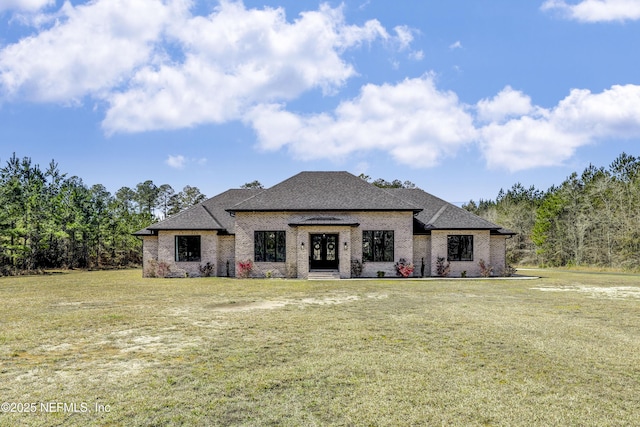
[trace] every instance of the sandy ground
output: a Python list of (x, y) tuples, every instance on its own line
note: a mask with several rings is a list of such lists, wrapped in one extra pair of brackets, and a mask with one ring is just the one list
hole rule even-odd
[(551, 287), (535, 287), (530, 289), (548, 292), (576, 292), (589, 294), (592, 298), (628, 299), (640, 299), (640, 287), (629, 286), (607, 287), (599, 287), (580, 285), (571, 285), (573, 286)]

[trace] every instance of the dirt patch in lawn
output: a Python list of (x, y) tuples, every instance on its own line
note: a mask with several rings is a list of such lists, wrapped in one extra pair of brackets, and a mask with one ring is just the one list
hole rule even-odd
[[(207, 308), (213, 311), (220, 312), (239, 312), (257, 310), (271, 310), (285, 307), (290, 305), (302, 308), (314, 305), (334, 305), (359, 301), (361, 297), (354, 295), (336, 295), (319, 298), (307, 298), (297, 299), (271, 300), (248, 302), (233, 302), (221, 304), (217, 304), (209, 305)], [(377, 294), (375, 295), (367, 295), (367, 297), (374, 298), (382, 298)]]
[(542, 287), (532, 288), (530, 289), (548, 292), (575, 292), (584, 293), (594, 298), (625, 299), (640, 299), (640, 287), (625, 286), (611, 287), (599, 287), (579, 285), (572, 285), (574, 286), (551, 287)]

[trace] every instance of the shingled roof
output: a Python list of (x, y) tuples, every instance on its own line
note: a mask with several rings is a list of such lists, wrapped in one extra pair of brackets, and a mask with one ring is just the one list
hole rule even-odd
[(444, 229), (487, 229), (498, 234), (516, 234), (484, 219), (420, 189), (388, 189), (387, 191), (424, 209), (415, 216), (421, 231), (427, 232), (431, 230)]
[(213, 214), (217, 220), (227, 231), (232, 233), (234, 231), (235, 219), (226, 210), (226, 209), (239, 203), (255, 195), (264, 191), (264, 189), (230, 189), (201, 203)]
[(186, 229), (199, 230), (222, 230), (223, 226), (219, 223), (209, 210), (202, 204), (197, 204), (166, 219), (157, 223), (151, 225), (146, 229), (151, 230), (182, 230)]
[(420, 212), (421, 208), (386, 191), (370, 184), (358, 177), (347, 172), (302, 172), (227, 209), (231, 212), (254, 211), (397, 211), (407, 211)]
[[(420, 189), (385, 189), (379, 188), (347, 172), (302, 172), (268, 189), (231, 189), (135, 233), (140, 236), (157, 234), (157, 230), (217, 230), (223, 233), (234, 233), (235, 220), (231, 213), (246, 211), (412, 211), (414, 215), (414, 232), (421, 234), (440, 229), (479, 229), (490, 230), (492, 234), (513, 235), (514, 233), (428, 193)], [(316, 216), (289, 225), (357, 225), (350, 220), (328, 216)]]
[(159, 230), (216, 230), (228, 232), (233, 232), (235, 220), (225, 210), (226, 207), (232, 206), (264, 190), (248, 189), (231, 189), (169, 217), (142, 230), (137, 231), (134, 235), (150, 235)]

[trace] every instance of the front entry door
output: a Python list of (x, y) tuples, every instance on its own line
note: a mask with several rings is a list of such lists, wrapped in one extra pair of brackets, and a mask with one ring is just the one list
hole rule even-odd
[(311, 250), (310, 259), (310, 269), (338, 269), (338, 234), (310, 234), (310, 246)]

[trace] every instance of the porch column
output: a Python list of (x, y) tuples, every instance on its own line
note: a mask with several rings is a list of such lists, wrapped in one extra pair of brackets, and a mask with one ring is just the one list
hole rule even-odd
[(309, 242), (309, 234), (308, 230), (304, 230), (303, 227), (298, 227), (297, 230), (296, 246), (297, 262), (297, 278), (304, 279), (308, 278), (309, 268), (309, 252), (310, 248), (308, 248)]
[(339, 273), (341, 278), (351, 278), (351, 257), (352, 249), (351, 228), (349, 227), (345, 229), (342, 229), (339, 233)]

